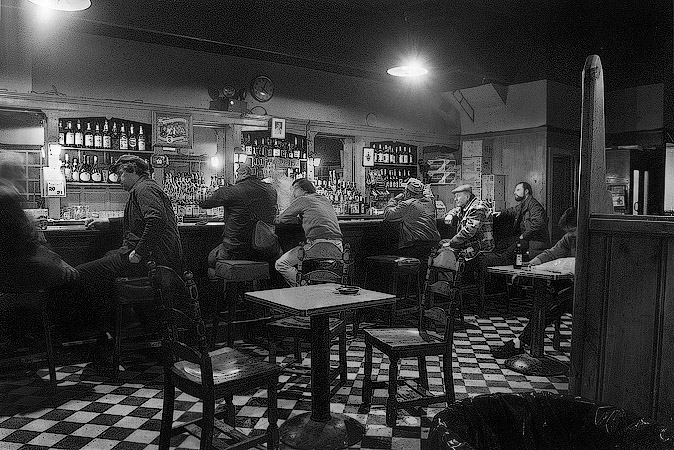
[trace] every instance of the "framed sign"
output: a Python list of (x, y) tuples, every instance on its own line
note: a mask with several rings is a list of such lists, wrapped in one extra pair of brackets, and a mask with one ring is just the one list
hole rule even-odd
[(373, 167), (374, 165), (374, 149), (365, 147), (363, 149), (363, 155), (362, 166), (365, 167)]
[(271, 137), (279, 139), (285, 139), (286, 129), (286, 123), (285, 119), (275, 118), (271, 118)]
[(180, 148), (192, 148), (193, 142), (192, 116), (187, 114), (152, 112), (153, 134), (153, 146)]

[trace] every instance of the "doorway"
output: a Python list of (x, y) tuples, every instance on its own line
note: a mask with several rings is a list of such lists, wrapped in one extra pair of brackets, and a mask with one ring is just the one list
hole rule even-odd
[(568, 150), (550, 148), (548, 155), (549, 160), (548, 169), (547, 209), (549, 222), (548, 227), (552, 244), (556, 243), (565, 233), (558, 225), (558, 221), (565, 210), (570, 207), (576, 205), (577, 179), (577, 161), (573, 154)]

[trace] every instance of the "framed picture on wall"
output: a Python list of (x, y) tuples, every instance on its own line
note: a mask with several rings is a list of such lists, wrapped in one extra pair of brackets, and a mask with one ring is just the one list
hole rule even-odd
[(153, 136), (153, 145), (161, 147), (188, 148), (192, 148), (193, 144), (193, 133), (192, 116), (187, 114), (168, 113), (160, 112), (152, 112)]
[(362, 166), (365, 167), (373, 167), (374, 165), (374, 148), (370, 148), (364, 147), (363, 150), (363, 155)]
[(277, 118), (271, 118), (271, 137), (279, 139), (285, 139), (286, 131), (286, 123), (285, 119)]

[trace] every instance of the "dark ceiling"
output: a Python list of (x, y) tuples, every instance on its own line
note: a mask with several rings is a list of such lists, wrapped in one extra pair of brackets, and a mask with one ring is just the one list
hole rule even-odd
[(448, 91), (490, 82), (513, 84), (546, 78), (571, 85), (580, 85), (580, 75), (585, 58), (592, 53), (602, 58), (606, 90), (662, 82), (672, 74), (673, 1), (544, 0), (166, 0), (92, 0), (92, 8), (73, 15), (72, 26), (84, 32), (272, 61), (354, 76), (396, 82), (384, 72), (412, 50), (430, 67), (429, 82), (436, 91)]

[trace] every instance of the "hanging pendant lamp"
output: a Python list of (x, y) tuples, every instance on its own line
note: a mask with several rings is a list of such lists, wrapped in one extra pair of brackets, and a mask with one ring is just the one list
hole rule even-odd
[(91, 6), (91, 0), (29, 0), (31, 3), (48, 8), (61, 11), (78, 11), (85, 10)]

